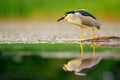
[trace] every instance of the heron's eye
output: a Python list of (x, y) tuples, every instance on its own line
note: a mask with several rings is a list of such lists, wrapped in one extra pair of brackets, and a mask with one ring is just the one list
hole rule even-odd
[(67, 16), (67, 14), (63, 15), (66, 16)]

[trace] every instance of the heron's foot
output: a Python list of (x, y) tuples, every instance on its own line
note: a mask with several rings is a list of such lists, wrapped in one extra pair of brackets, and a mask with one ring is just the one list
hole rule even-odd
[(84, 40), (80, 39), (79, 38), (78, 42), (82, 42)]
[(92, 36), (91, 39), (93, 39), (97, 38), (97, 36)]

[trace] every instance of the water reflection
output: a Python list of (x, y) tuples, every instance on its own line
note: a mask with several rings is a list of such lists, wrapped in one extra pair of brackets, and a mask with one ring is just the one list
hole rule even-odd
[(64, 63), (63, 69), (66, 71), (73, 71), (75, 74), (80, 75), (86, 75), (86, 71), (87, 72), (97, 65), (100, 61), (101, 59), (101, 57), (96, 57), (82, 58), (81, 57), (79, 58), (73, 59), (67, 62), (69, 63), (65, 64)]
[(99, 63), (102, 58), (102, 57), (95, 56), (95, 52), (96, 46), (92, 45), (93, 44), (89, 45), (92, 47), (92, 56), (90, 56), (86, 58), (84, 56), (84, 51), (83, 47), (82, 42), (78, 43), (80, 44), (81, 54), (82, 55), (78, 58), (73, 59), (69, 61), (68, 62), (68, 63), (63, 65), (63, 70), (68, 71), (74, 72), (76, 75), (84, 75), (85, 76), (88, 71), (89, 71)]

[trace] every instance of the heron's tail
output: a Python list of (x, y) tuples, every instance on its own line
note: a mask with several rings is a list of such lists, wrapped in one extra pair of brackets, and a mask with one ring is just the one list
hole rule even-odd
[(100, 26), (96, 26), (97, 29), (100, 29)]
[(101, 24), (98, 22), (98, 24), (96, 26), (97, 29), (100, 29)]

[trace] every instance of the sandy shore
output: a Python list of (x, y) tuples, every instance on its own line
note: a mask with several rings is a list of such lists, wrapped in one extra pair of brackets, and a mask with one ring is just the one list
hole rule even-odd
[[(6, 41), (4, 42), (11, 42), (13, 41), (17, 42), (21, 41), (25, 42), (29, 41), (36, 42), (40, 42), (42, 40), (48, 40), (52, 41), (61, 40), (75, 40), (79, 39), (81, 30), (81, 28), (76, 26), (72, 24), (70, 24), (65, 21), (59, 22), (60, 23), (53, 21), (0, 21), (0, 41), (2, 42)], [(99, 30), (95, 30), (97, 31), (97, 35), (101, 37), (102, 36), (120, 36), (120, 23), (118, 22), (101, 22), (102, 26), (101, 24), (101, 29)], [(84, 37), (82, 38), (87, 39), (91, 38), (91, 30), (90, 28), (86, 28), (85, 31)]]

